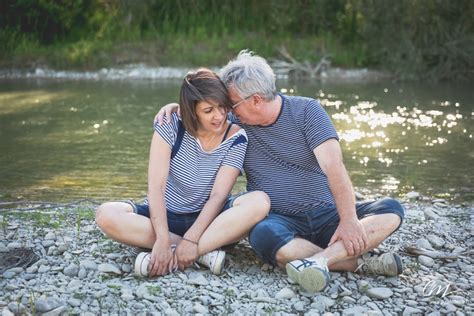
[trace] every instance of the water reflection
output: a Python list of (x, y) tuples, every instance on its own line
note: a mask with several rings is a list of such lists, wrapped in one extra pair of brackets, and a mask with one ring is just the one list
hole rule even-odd
[[(148, 152), (152, 129), (152, 119), (159, 106), (177, 100), (179, 81), (84, 82), (30, 81), (3, 81), (0, 88), (0, 200), (22, 196), (28, 199), (66, 201), (86, 197), (102, 200), (143, 197), (146, 191)], [(410, 190), (416, 190), (426, 194), (447, 194), (452, 197), (458, 194), (465, 199), (474, 199), (471, 168), (474, 161), (474, 149), (472, 145), (474, 96), (469, 86), (449, 86), (398, 85), (385, 83), (367, 84), (333, 84), (298, 82), (278, 82), (282, 92), (318, 98), (328, 111), (340, 136), (346, 164), (356, 189), (362, 192), (395, 195)], [(239, 178), (236, 192), (244, 188), (246, 179)]]

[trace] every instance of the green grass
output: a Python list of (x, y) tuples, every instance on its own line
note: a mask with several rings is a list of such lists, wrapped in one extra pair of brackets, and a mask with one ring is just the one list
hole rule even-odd
[(200, 32), (193, 34), (145, 35), (140, 40), (133, 37), (116, 39), (85, 39), (70, 43), (62, 43), (46, 46), (26, 37), (20, 40), (20, 44), (11, 50), (0, 54), (0, 68), (29, 68), (33, 66), (44, 66), (55, 69), (70, 69), (89, 70), (135, 63), (145, 63), (151, 66), (220, 66), (224, 64), (241, 50), (247, 48), (266, 58), (281, 58), (278, 50), (282, 45), (286, 46), (291, 55), (298, 60), (307, 60), (315, 64), (325, 55), (330, 55), (333, 65), (345, 67), (356, 67), (364, 65), (366, 58), (362, 47), (345, 47), (330, 35), (297, 37), (288, 35), (268, 37), (264, 34), (252, 33), (243, 33), (229, 34), (222, 36), (208, 36)]

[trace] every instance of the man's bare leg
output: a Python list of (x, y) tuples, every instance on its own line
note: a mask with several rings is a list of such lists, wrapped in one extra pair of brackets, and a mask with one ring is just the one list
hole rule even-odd
[[(282, 267), (287, 263), (297, 259), (308, 258), (326, 258), (329, 269), (337, 271), (353, 271), (357, 269), (357, 257), (350, 257), (345, 248), (342, 241), (338, 241), (325, 249), (323, 249), (306, 240), (300, 238), (296, 238), (279, 249), (276, 254), (276, 259), (279, 266)], [(388, 237), (400, 224), (400, 217), (395, 214), (390, 213), (366, 217), (360, 221), (365, 228), (369, 243), (367, 247), (362, 251), (365, 253), (376, 247)]]

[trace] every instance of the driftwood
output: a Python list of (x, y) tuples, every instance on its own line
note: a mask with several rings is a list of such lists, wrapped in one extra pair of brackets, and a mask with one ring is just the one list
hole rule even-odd
[(272, 60), (272, 67), (277, 75), (283, 75), (295, 77), (321, 78), (323, 72), (325, 72), (330, 66), (330, 55), (324, 55), (319, 62), (315, 66), (306, 60), (302, 62), (300, 62), (291, 56), (285, 46), (281, 46), (279, 50), (280, 55), (283, 57), (283, 60), (277, 59)]
[(422, 255), (430, 257), (434, 259), (448, 259), (455, 260), (464, 255), (468, 256), (473, 254), (474, 252), (473, 250), (469, 250), (462, 252), (455, 252), (451, 253), (447, 252), (439, 251), (428, 250), (423, 248), (419, 248), (415, 246), (408, 246), (404, 248), (405, 252), (410, 255)]

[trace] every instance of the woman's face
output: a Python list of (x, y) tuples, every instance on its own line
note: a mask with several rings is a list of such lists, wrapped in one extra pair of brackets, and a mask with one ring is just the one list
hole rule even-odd
[(196, 113), (198, 121), (198, 126), (199, 130), (203, 131), (208, 132), (220, 133), (227, 119), (227, 114), (224, 106), (218, 104), (213, 101), (202, 101), (196, 104)]

